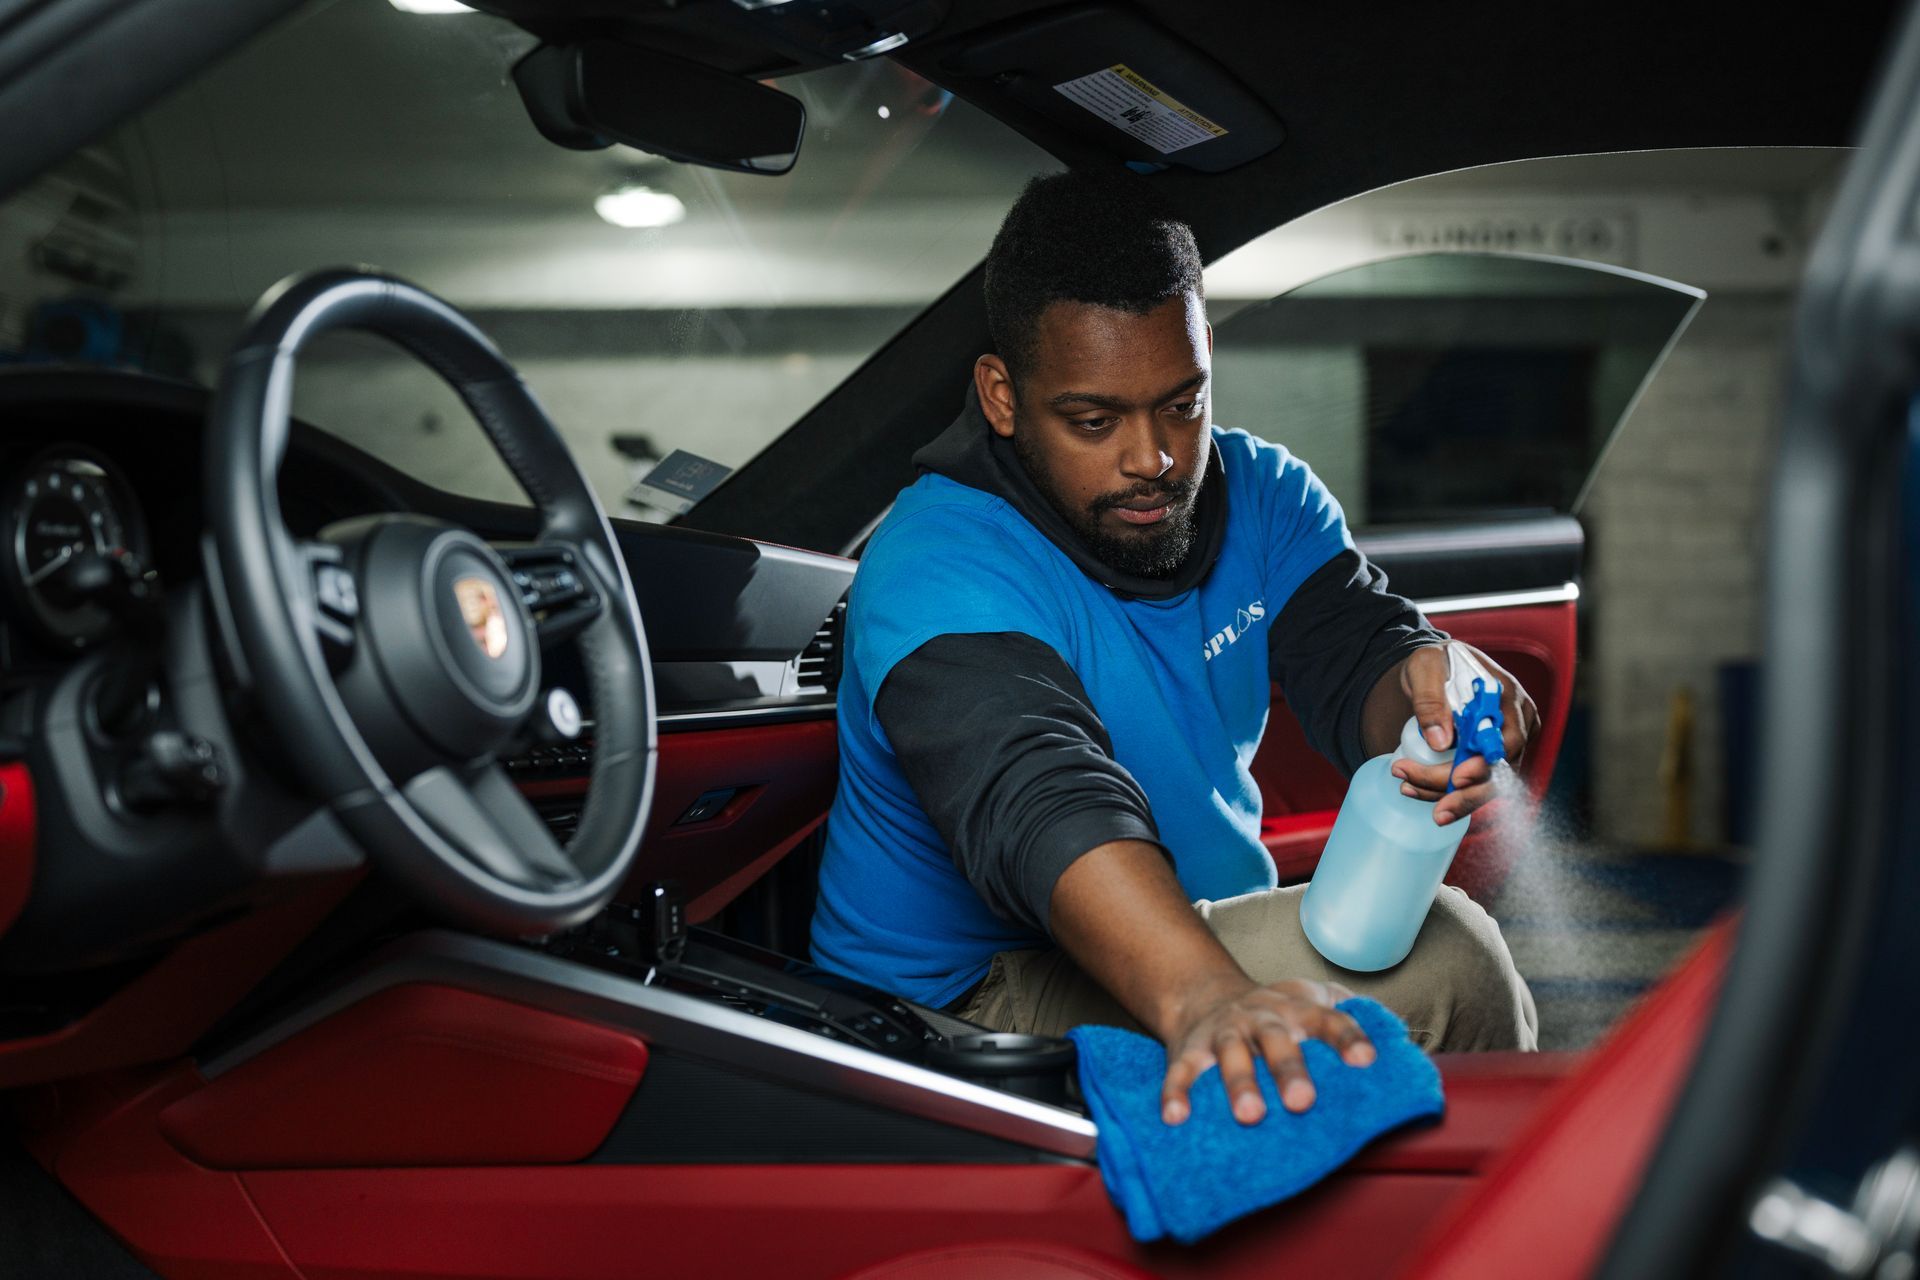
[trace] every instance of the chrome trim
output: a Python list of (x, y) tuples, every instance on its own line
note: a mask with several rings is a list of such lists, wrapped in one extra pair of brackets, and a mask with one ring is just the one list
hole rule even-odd
[(1579, 584), (1569, 581), (1557, 587), (1504, 593), (1440, 598), (1414, 601), (1419, 609), (1429, 615), (1477, 610), (1506, 608), (1577, 601), (1580, 596)]
[(684, 731), (704, 728), (738, 727), (742, 724), (775, 723), (832, 718), (836, 712), (836, 702), (830, 698), (813, 702), (798, 702), (781, 705), (728, 709), (663, 712), (658, 715), (658, 726), (663, 731)]
[(1091, 1120), (1077, 1113), (993, 1090), (684, 994), (650, 986), (524, 947), (437, 929), (402, 939), (373, 957), (363, 972), (264, 1031), (201, 1065), (202, 1077), (213, 1079), (306, 1028), (382, 990), (409, 983), (439, 983), (632, 1030), (653, 1045), (706, 1058), (777, 1080), (1077, 1159), (1092, 1159), (1097, 1131)]
[(1399, 525), (1357, 530), (1353, 535), (1357, 547), (1371, 557), (1449, 557), (1491, 551), (1554, 551), (1571, 547), (1577, 552), (1585, 544), (1584, 528), (1570, 516), (1556, 515), (1464, 525), (1459, 523)]

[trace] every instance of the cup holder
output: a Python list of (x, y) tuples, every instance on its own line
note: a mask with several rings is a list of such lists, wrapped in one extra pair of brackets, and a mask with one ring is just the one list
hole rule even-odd
[(1074, 1082), (1075, 1048), (1071, 1042), (1062, 1038), (999, 1032), (982, 1032), (953, 1036), (945, 1042), (927, 1045), (925, 1061), (930, 1068), (982, 1085), (1059, 1106), (1077, 1105), (1078, 1095)]

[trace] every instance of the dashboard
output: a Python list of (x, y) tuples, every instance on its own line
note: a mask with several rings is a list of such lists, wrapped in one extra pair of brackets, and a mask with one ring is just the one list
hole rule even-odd
[[(0, 416), (8, 425), (0, 441), (0, 688), (44, 675), (106, 640), (116, 628), (110, 601), (129, 589), (153, 594), (199, 577), (203, 434), (208, 394), (203, 388), (130, 373), (77, 369), (0, 369)], [(335, 519), (399, 507), (404, 500), (367, 467), (354, 466), (348, 447), (309, 427), (297, 431), (295, 462), (286, 469), (299, 483), (283, 483), (281, 499), (289, 529), (307, 537)]]
[[(0, 368), (0, 496), (0, 691), (59, 669), (107, 639), (116, 628), (109, 609), (80, 597), (75, 571), (104, 562), (129, 581), (146, 580), (159, 592), (200, 577), (204, 421), (211, 393), (191, 384), (110, 370)], [(839, 608), (855, 568), (851, 561), (732, 537), (616, 519), (616, 529), (647, 627), (664, 731), (786, 718), (830, 708)], [(492, 539), (532, 537), (535, 517), (530, 509), (466, 498), (432, 488), (308, 424), (296, 423), (279, 491), (283, 519), (295, 538), (309, 538), (334, 521), (383, 512), (410, 512), (444, 518)], [(471, 447), (488, 447), (476, 428)]]
[[(97, 369), (0, 368), (0, 535), (0, 746), (29, 764), (35, 784), (105, 801), (77, 815), (72, 803), (40, 808), (37, 857), (0, 851), (0, 873), (31, 874), (32, 898), (10, 925), (0, 909), (0, 973), (81, 969), (149, 956), (214, 921), (252, 909), (290, 876), (349, 870), (333, 841), (314, 846), (299, 822), (312, 805), (287, 792), (270, 812), (215, 799), (137, 803), (132, 788), (162, 765), (147, 707), (200, 697), (208, 744), (233, 772), (278, 773), (293, 744), (250, 713), (218, 661), (219, 644), (177, 643), (183, 625), (210, 637), (216, 621), (201, 600), (205, 421), (212, 393), (190, 384)], [(614, 520), (647, 631), (662, 741), (651, 868), (702, 892), (822, 813), (832, 784), (834, 684), (842, 604), (854, 570), (852, 561), (689, 530)], [(465, 498), (430, 487), (310, 425), (295, 423), (278, 490), (283, 521), (296, 539), (311, 539), (336, 521), (387, 512), (431, 516), (505, 543), (539, 535), (534, 509)], [(592, 767), (592, 705), (581, 698), (587, 731), (573, 743), (527, 747), (504, 764), (541, 816), (564, 841), (579, 817)], [(546, 683), (584, 692), (575, 653), (561, 645), (543, 659)], [(210, 652), (214, 666), (154, 675), (154, 653)], [(71, 726), (58, 745), (31, 726), (56, 722)], [(124, 707), (122, 728), (106, 714)], [(472, 448), (489, 447), (475, 427)]]

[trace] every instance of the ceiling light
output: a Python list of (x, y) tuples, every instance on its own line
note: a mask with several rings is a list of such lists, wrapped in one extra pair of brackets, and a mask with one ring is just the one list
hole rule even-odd
[(879, 118), (883, 120), (890, 118), (890, 109), (887, 105), (882, 105), (877, 108)]
[(683, 202), (671, 193), (660, 192), (644, 186), (627, 186), (598, 197), (595, 201), (595, 211), (608, 223), (625, 228), (646, 228), (667, 226), (682, 221), (686, 212)]
[(461, 3), (456, 0), (388, 0), (395, 9), (411, 14), (434, 15), (473, 12), (471, 6)]

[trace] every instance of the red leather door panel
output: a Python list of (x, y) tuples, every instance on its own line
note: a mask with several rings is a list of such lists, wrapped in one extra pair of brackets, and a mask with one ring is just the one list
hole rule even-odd
[[(191, 1100), (210, 1091), (190, 1066), (48, 1095), (42, 1115), (28, 1117), (35, 1153), (86, 1206), (162, 1276), (320, 1280), (440, 1277), (587, 1280), (643, 1275), (827, 1279), (923, 1249), (1025, 1241), (1088, 1251), (1163, 1276), (1381, 1275), (1408, 1261), (1422, 1230), (1472, 1187), (1578, 1060), (1564, 1055), (1440, 1056), (1449, 1102), (1444, 1121), (1378, 1142), (1319, 1188), (1221, 1232), (1196, 1248), (1135, 1246), (1091, 1165), (536, 1165), (417, 1168), (265, 1168), (250, 1150), (236, 1172), (209, 1167), (185, 1156), (179, 1142), (211, 1159), (220, 1144), (271, 1145), (280, 1126), (291, 1126), (309, 1156), (314, 1142), (338, 1143), (311, 1123), (297, 1088), (264, 1113), (271, 1091), (248, 1087), (238, 1108), (214, 1096), (198, 1118)], [(587, 1042), (634, 1066), (604, 1027), (577, 1023), (557, 1030), (561, 1043)], [(368, 1129), (347, 1127), (357, 1158), (385, 1139)], [(364, 1018), (327, 1035), (330, 1051), (364, 1035)], [(412, 1024), (412, 1007), (383, 1013), (395, 1026)], [(283, 1085), (295, 1078), (267, 1058), (258, 1061)], [(436, 987), (421, 997), (438, 1003), (460, 994)]]
[(561, 1164), (585, 1159), (602, 1143), (642, 1077), (648, 1057), (645, 1044), (630, 1033), (457, 988), (420, 982), (383, 990), (295, 1034), (168, 1106), (158, 1117), (162, 1133), (183, 1154), (212, 1169)]
[[(1438, 613), (1432, 618), (1438, 627), (1486, 652), (1533, 696), (1542, 718), (1541, 730), (1517, 769), (1538, 794), (1547, 785), (1563, 739), (1571, 700), (1576, 648), (1576, 603), (1564, 602)], [(1301, 881), (1312, 874), (1345, 793), (1347, 783), (1336, 768), (1308, 746), (1298, 724), (1276, 689), (1267, 734), (1251, 768), (1264, 799), (1263, 837), (1283, 883)], [(1506, 879), (1511, 849), (1490, 837), (1497, 815), (1477, 816), (1447, 879), (1481, 898)]]
[[(689, 921), (702, 924), (791, 851), (823, 821), (831, 805), (837, 780), (837, 741), (835, 721), (825, 718), (802, 722), (668, 733), (660, 735), (653, 804), (640, 852), (623, 897), (634, 897), (647, 882), (674, 879), (687, 894)], [(521, 789), (536, 802), (584, 795), (587, 776), (527, 781)], [(677, 821), (704, 792), (735, 787), (737, 794), (716, 814), (703, 821), (681, 824)]]

